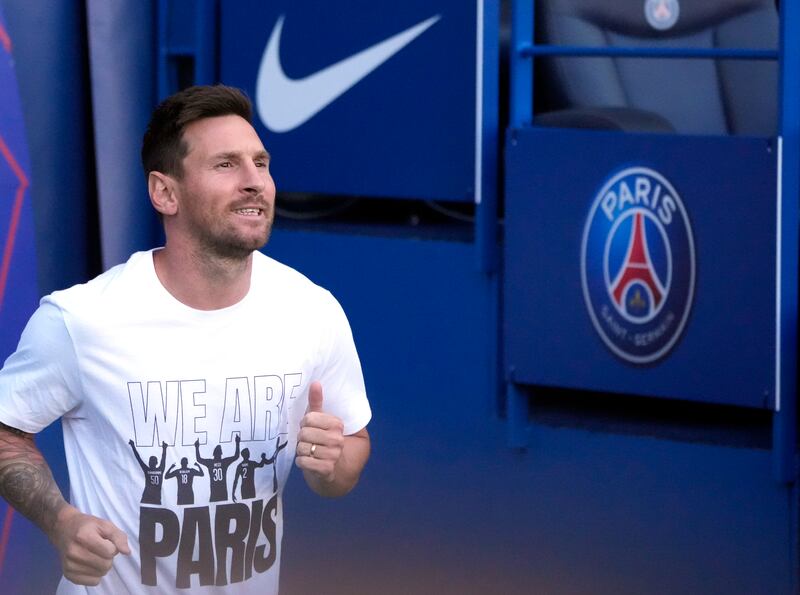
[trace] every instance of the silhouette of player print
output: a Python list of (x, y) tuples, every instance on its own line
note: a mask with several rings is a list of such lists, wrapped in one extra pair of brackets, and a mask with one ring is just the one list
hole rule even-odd
[(195, 476), (202, 477), (204, 474), (199, 464), (195, 463), (195, 468), (188, 467), (188, 459), (184, 456), (181, 460), (181, 467), (176, 470), (174, 462), (169, 468), (165, 476), (166, 479), (177, 478), (177, 501), (178, 505), (194, 504), (193, 481)]
[(222, 447), (218, 444), (214, 449), (212, 459), (203, 458), (200, 454), (199, 444), (199, 440), (195, 440), (196, 454), (196, 458), (199, 463), (207, 467), (209, 471), (210, 489), (210, 502), (228, 501), (228, 494), (226, 480), (227, 469), (235, 460), (239, 458), (240, 450), (240, 438), (238, 434), (235, 439), (236, 445), (235, 455), (222, 459)]
[(144, 463), (137, 450), (134, 441), (131, 439), (129, 443), (137, 460), (141, 467), (145, 477), (145, 484), (140, 503), (161, 505), (161, 495), (165, 463), (167, 443), (162, 441), (162, 455), (160, 465), (156, 456), (149, 457), (149, 466)]
[(255, 497), (255, 484), (254, 479), (255, 473), (255, 469), (262, 467), (268, 462), (265, 453), (261, 453), (261, 460), (257, 463), (249, 459), (250, 453), (248, 448), (243, 448), (241, 454), (243, 461), (237, 465), (232, 491), (232, 498), (235, 503), (237, 501), (236, 494), (236, 488), (240, 477), (242, 478), (241, 493), (242, 499), (251, 499)]
[(280, 436), (276, 440), (276, 448), (275, 452), (271, 458), (266, 461), (266, 464), (273, 464), (273, 493), (277, 493), (278, 489), (277, 474), (277, 467), (276, 463), (278, 454), (281, 450), (287, 446), (288, 440), (283, 444), (279, 444)]

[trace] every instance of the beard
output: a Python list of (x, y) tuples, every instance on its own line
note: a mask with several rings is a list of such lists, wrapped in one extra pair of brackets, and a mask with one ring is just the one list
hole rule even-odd
[(264, 247), (269, 239), (274, 218), (274, 210), (268, 203), (261, 207), (264, 211), (263, 215), (267, 221), (263, 229), (258, 231), (250, 230), (246, 233), (234, 226), (225, 227), (221, 221), (211, 221), (206, 224), (194, 225), (195, 236), (204, 253), (219, 259), (237, 261), (243, 260), (250, 256), (253, 252)]

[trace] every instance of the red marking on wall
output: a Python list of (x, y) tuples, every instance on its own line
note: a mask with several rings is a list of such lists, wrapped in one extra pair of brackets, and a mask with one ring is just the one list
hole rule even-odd
[[(1, 135), (0, 138), (0, 152), (9, 164), (20, 183), (15, 196), (9, 228), (3, 253), (2, 263), (0, 267), (0, 310), (2, 306), (10, 263), (25, 191), (29, 184), (27, 177), (19, 165)], [(9, 505), (6, 510), (0, 535), (0, 577), (2, 574), (15, 510)], [(7, 53), (11, 54), (12, 48), (11, 39), (4, 27), (0, 23), (0, 42)]]
[(6, 144), (2, 136), (0, 136), (0, 153), (6, 160), (20, 183), (15, 195), (9, 227), (3, 252), (2, 261), (0, 264), (0, 310), (2, 310), (4, 296), (18, 226), (25, 192), (29, 184), (28, 180), (24, 172), (17, 162), (14, 156)]
[[(1, 135), (0, 138), (0, 153), (7, 162), (20, 183), (15, 196), (8, 233), (6, 238), (2, 261), (0, 265), (0, 309), (2, 309), (4, 295), (16, 234), (21, 212), (25, 191), (29, 184), (27, 177), (19, 165)], [(12, 507), (8, 506), (0, 536), (0, 577), (2, 573), (14, 512)]]
[(0, 23), (0, 43), (3, 46), (7, 53), (11, 53), (12, 49), (12, 44), (11, 39), (4, 27)]
[(13, 521), (14, 509), (9, 505), (6, 510), (2, 531), (0, 535), (0, 576), (2, 576), (7, 547), (10, 537), (12, 522)]

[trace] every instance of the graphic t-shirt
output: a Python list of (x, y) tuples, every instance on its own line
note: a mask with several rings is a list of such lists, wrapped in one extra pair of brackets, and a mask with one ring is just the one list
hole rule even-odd
[[(320, 380), (324, 395), (323, 411), (342, 418), (346, 435), (365, 427), (371, 416), (360, 365), (347, 320), (336, 299), (295, 271), (259, 253), (254, 253), (250, 292), (238, 304), (219, 310), (197, 311), (177, 301), (163, 287), (155, 274), (152, 252), (141, 252), (90, 282), (45, 297), (25, 329), (18, 348), (0, 372), (0, 422), (34, 434), (61, 416), (73, 505), (85, 512), (111, 521), (128, 535), (132, 556), (116, 555), (113, 567), (93, 593), (277, 593), (283, 525), (281, 495), (293, 462), (299, 423), (306, 410), (309, 383)], [(84, 593), (88, 590), (62, 579), (58, 594)]]

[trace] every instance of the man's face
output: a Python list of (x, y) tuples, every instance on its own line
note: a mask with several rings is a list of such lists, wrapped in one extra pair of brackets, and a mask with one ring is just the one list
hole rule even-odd
[(178, 206), (174, 226), (168, 231), (168, 235), (177, 234), (204, 253), (224, 258), (241, 259), (265, 245), (270, 234), (274, 213), (275, 186), (269, 172), (269, 156), (252, 126), (239, 116), (229, 115), (196, 121), (186, 127), (183, 137), (188, 146), (188, 153), (183, 162), (183, 178), (177, 182)]

